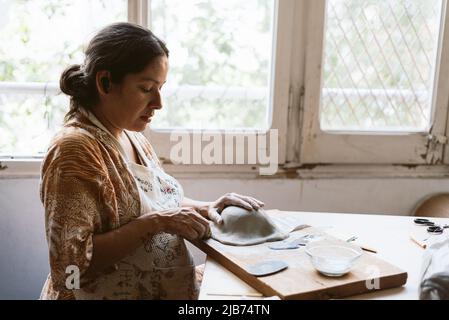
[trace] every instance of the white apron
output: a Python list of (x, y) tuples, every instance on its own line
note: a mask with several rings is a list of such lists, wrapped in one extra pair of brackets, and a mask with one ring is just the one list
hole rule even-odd
[[(160, 233), (145, 241), (141, 247), (115, 265), (115, 271), (98, 277), (93, 283), (79, 290), (74, 290), (75, 298), (80, 299), (196, 299), (198, 294), (198, 285), (195, 280), (195, 268), (192, 257), (185, 244), (184, 239), (178, 236), (165, 233)], [(129, 160), (119, 142), (113, 137), (115, 144), (120, 151), (129, 171), (133, 174), (139, 190), (141, 205), (141, 214), (173, 208), (180, 207), (183, 199), (183, 189), (176, 179), (165, 173), (153, 160), (148, 158), (132, 134), (125, 132), (134, 146), (143, 165), (140, 165)], [(93, 115), (89, 114), (90, 120), (105, 131), (109, 132)]]

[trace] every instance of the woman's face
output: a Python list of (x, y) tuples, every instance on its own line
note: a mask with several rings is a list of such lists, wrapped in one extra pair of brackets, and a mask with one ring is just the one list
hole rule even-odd
[(110, 90), (104, 97), (104, 103), (101, 111), (111, 125), (116, 129), (140, 132), (144, 130), (153, 117), (155, 111), (162, 108), (161, 94), (160, 90), (166, 81), (168, 70), (168, 59), (165, 55), (156, 58), (142, 71), (138, 73), (126, 75), (121, 84), (111, 84)]

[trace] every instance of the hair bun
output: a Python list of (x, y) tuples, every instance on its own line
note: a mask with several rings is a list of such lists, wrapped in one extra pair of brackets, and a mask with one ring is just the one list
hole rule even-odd
[(63, 72), (60, 78), (60, 88), (62, 92), (74, 98), (79, 98), (85, 90), (86, 85), (85, 80), (85, 76), (83, 71), (81, 65), (76, 64), (69, 67)]

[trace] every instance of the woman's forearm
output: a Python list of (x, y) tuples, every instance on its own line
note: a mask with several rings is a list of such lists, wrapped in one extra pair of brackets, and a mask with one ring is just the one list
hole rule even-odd
[(196, 200), (185, 197), (184, 197), (182, 202), (182, 206), (185, 207), (189, 207), (193, 208), (197, 211), (204, 216), (204, 214), (208, 215), (207, 214), (208, 209), (211, 203), (212, 202), (208, 202), (200, 201)]
[(97, 234), (93, 236), (93, 251), (91, 263), (85, 275), (88, 276), (92, 276), (124, 258), (143, 244), (143, 242), (153, 235), (161, 231), (161, 228), (158, 214), (153, 214), (149, 215), (144, 215), (114, 230), (101, 234)]

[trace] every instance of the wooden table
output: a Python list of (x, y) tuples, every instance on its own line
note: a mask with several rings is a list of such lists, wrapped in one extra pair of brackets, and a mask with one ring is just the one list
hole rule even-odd
[[(420, 282), (422, 259), (425, 250), (410, 239), (410, 234), (421, 235), (424, 239), (427, 235), (425, 228), (414, 225), (413, 221), (416, 217), (350, 214), (295, 212), (295, 214), (301, 217), (305, 224), (320, 228), (327, 233), (344, 237), (354, 235), (358, 237), (357, 243), (364, 246), (375, 248), (379, 257), (408, 272), (408, 278), (406, 286), (352, 297), (349, 299), (387, 299), (396, 300), (418, 299), (418, 290)], [(206, 261), (205, 270), (199, 298), (203, 300), (223, 299), (227, 300), (240, 299), (247, 297), (260, 300), (263, 296), (216, 262), (208, 257)], [(431, 220), (442, 224), (449, 224), (449, 219), (432, 218)]]

